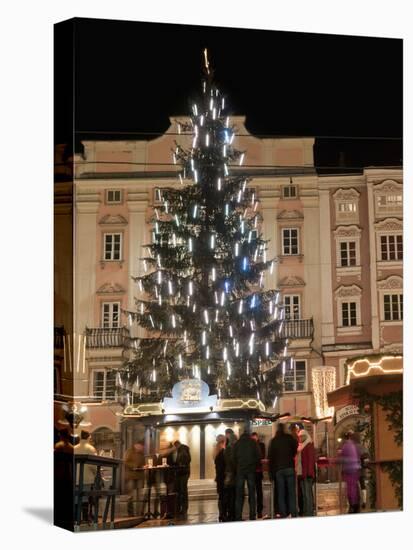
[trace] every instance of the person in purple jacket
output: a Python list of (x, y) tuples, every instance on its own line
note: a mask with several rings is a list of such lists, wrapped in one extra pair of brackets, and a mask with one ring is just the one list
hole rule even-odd
[(359, 482), (361, 470), (361, 463), (359, 446), (356, 443), (353, 432), (348, 432), (345, 436), (345, 441), (340, 451), (339, 460), (342, 465), (342, 470), (343, 478), (346, 483), (347, 496), (349, 504), (349, 513), (360, 513), (360, 497)]

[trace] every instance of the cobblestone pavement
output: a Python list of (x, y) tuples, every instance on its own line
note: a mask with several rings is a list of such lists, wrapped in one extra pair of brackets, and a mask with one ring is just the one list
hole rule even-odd
[[(217, 500), (194, 500), (189, 503), (188, 518), (185, 520), (169, 520), (155, 519), (142, 522), (137, 528), (141, 528), (173, 525), (206, 524), (214, 523), (218, 522)], [(317, 516), (328, 516), (340, 514), (339, 499), (339, 489), (337, 484), (320, 484), (317, 489), (318, 507)], [(264, 519), (268, 518), (269, 513), (270, 493), (269, 487), (264, 487), (264, 509), (263, 513)], [(248, 521), (248, 501), (245, 499), (243, 511), (243, 519)], [(341, 513), (347, 513), (347, 504), (344, 495), (342, 495), (342, 508)]]

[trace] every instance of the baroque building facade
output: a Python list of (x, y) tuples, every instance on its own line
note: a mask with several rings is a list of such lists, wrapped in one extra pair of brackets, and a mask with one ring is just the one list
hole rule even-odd
[[(246, 130), (244, 117), (232, 117), (237, 128), (236, 147), (246, 151), (243, 170), (259, 199), (264, 239), (269, 239), (268, 257), (277, 258), (274, 271), (266, 277), (266, 288), (280, 288), (286, 310), (285, 334), (289, 337), (289, 350), (294, 359), (293, 367), (285, 373), (283, 393), (275, 405), (275, 412), (311, 417), (316, 415), (316, 399), (313, 384), (313, 369), (322, 365), (334, 367), (336, 388), (346, 383), (346, 360), (369, 354), (402, 354), (403, 284), (403, 173), (399, 167), (367, 167), (357, 173), (318, 174), (314, 164), (313, 137), (257, 139)], [(69, 181), (56, 184), (55, 236), (56, 264), (55, 392), (57, 405), (71, 397), (87, 405), (91, 428), (102, 449), (113, 448), (116, 454), (120, 453), (119, 422), (122, 406), (118, 403), (115, 389), (116, 369), (122, 364), (124, 339), (133, 331), (132, 337), (143, 335), (142, 329), (131, 328), (121, 309), (134, 309), (134, 277), (142, 273), (142, 247), (151, 241), (151, 215), (158, 202), (158, 189), (179, 184), (170, 156), (176, 142), (188, 147), (188, 137), (178, 135), (176, 122), (171, 118), (171, 125), (164, 135), (149, 141), (83, 141), (84, 152), (74, 157), (73, 197)], [(73, 315), (68, 304), (73, 298)]]

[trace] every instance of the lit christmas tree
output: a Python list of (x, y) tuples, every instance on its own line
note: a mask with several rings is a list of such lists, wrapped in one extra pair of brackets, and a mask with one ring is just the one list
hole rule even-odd
[(160, 189), (158, 199), (163, 206), (154, 209), (152, 243), (146, 246), (147, 254), (142, 260), (143, 275), (135, 279), (139, 292), (136, 311), (126, 311), (130, 324), (137, 323), (146, 329), (148, 337), (131, 339), (129, 343), (129, 357), (118, 377), (120, 386), (135, 385), (134, 401), (157, 401), (168, 395), (175, 382), (187, 378), (200, 378), (220, 397), (252, 397), (260, 399), (269, 408), (281, 390), (282, 372), (287, 362), (287, 342), (282, 336), (284, 313), (279, 290), (264, 290), (266, 270), (273, 270), (274, 260), (266, 258), (266, 242), (260, 232), (261, 217), (258, 209), (259, 203), (242, 170), (245, 153), (232, 148), (235, 131), (226, 112), (226, 99), (214, 84), (205, 49), (205, 77), (202, 84), (202, 95), (193, 105), (189, 123), (178, 123), (178, 133), (192, 135), (192, 147), (187, 151), (177, 144), (173, 154), (173, 162), (181, 167), (177, 173), (179, 187)]

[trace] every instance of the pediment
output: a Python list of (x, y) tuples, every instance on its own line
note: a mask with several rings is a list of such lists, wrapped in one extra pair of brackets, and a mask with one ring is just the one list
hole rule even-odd
[(403, 279), (401, 276), (393, 275), (385, 279), (381, 280), (377, 282), (377, 287), (382, 290), (402, 290), (403, 288)]
[(334, 293), (336, 298), (343, 298), (360, 296), (362, 292), (362, 289), (358, 286), (357, 285), (353, 285), (347, 286), (342, 285), (336, 289)]
[(104, 283), (97, 291), (97, 294), (122, 294), (126, 292), (122, 285), (118, 284), (120, 283), (106, 282), (108, 283)]
[(348, 226), (340, 226), (335, 229), (334, 233), (336, 237), (355, 237), (360, 235), (361, 233), (361, 229), (356, 225), (352, 225)]
[(380, 183), (374, 185), (374, 191), (380, 191), (391, 192), (397, 190), (401, 190), (403, 186), (402, 183), (398, 182), (394, 180), (386, 179), (388, 180), (385, 180)]
[(99, 224), (100, 225), (127, 225), (128, 223), (125, 217), (121, 215), (115, 215), (107, 214), (100, 219)]
[(354, 200), (359, 198), (360, 194), (361, 193), (354, 188), (340, 188), (333, 194), (333, 198), (337, 201), (349, 201)]
[(377, 231), (402, 231), (403, 229), (403, 221), (397, 218), (387, 218), (383, 220), (374, 224)]
[(297, 276), (289, 275), (280, 280), (280, 281), (278, 286), (282, 288), (289, 287), (298, 287), (305, 286), (305, 283), (303, 279)]
[(297, 210), (282, 210), (277, 216), (278, 221), (279, 220), (286, 220), (299, 219), (303, 219), (303, 213)]

